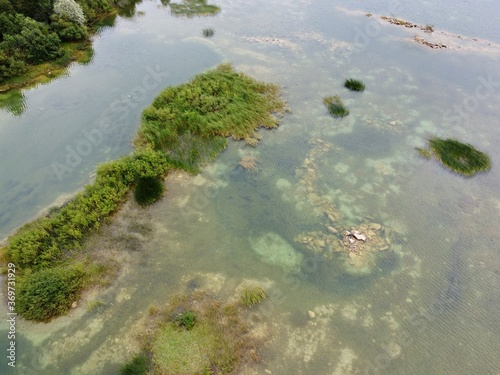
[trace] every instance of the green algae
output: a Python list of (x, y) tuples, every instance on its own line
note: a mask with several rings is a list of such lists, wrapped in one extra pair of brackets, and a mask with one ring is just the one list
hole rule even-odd
[(170, 6), (171, 11), (173, 15), (178, 16), (185, 16), (189, 18), (197, 16), (205, 16), (214, 15), (220, 12), (220, 8), (215, 5), (207, 4), (207, 0), (182, 0), (182, 3), (175, 3), (167, 2)]
[(352, 79), (348, 79), (344, 82), (344, 86), (350, 90), (352, 91), (356, 91), (361, 92), (365, 90), (365, 84), (361, 81), (354, 79), (350, 78)]

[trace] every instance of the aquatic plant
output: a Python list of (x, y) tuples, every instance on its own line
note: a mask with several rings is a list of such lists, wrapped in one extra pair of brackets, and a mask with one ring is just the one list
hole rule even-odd
[(323, 99), (323, 103), (326, 105), (329, 112), (332, 116), (337, 117), (344, 117), (348, 115), (349, 113), (349, 109), (344, 105), (340, 96), (337, 95), (333, 96), (327, 97)]
[(105, 302), (97, 299), (98, 300), (95, 300), (88, 302), (86, 307), (88, 312), (91, 312), (98, 311), (105, 306)]
[(246, 155), (240, 160), (239, 164), (243, 169), (252, 171), (256, 171), (257, 169), (257, 162), (256, 158), (250, 155)]
[(175, 321), (178, 327), (182, 327), (188, 330), (192, 329), (194, 327), (196, 320), (196, 314), (192, 311), (188, 310), (179, 315), (175, 318)]
[(417, 147), (416, 149), (419, 154), (423, 157), (427, 159), (431, 158), (432, 156), (432, 152), (428, 149), (419, 148)]
[(185, 169), (190, 172), (197, 172), (202, 164), (214, 159), (227, 145), (226, 137), (230, 136), (236, 139), (244, 139), (252, 136), (259, 127), (273, 128), (278, 126), (278, 119), (271, 114), (282, 114), (285, 110), (285, 104), (280, 98), (279, 86), (259, 82), (241, 73), (235, 72), (229, 64), (223, 64), (214, 69), (197, 76), (188, 83), (164, 90), (143, 113), (138, 135), (134, 143), (139, 147), (150, 147), (165, 153), (170, 163), (177, 167)]
[(169, 2), (169, 3), (172, 14), (176, 16), (185, 16), (189, 18), (196, 16), (203, 16), (214, 15), (220, 12), (220, 8), (215, 5), (207, 4), (207, 0), (182, 0), (181, 4)]
[(439, 160), (441, 164), (453, 171), (464, 176), (472, 176), (480, 172), (488, 171), (491, 167), (491, 162), (488, 155), (474, 148), (472, 145), (463, 143), (455, 139), (448, 139), (432, 138), (428, 140), (429, 146), (429, 150), (418, 149), (419, 153), (425, 156), (433, 156)]
[(206, 37), (212, 37), (214, 34), (214, 29), (210, 28), (207, 28), (203, 29), (203, 35)]
[(134, 191), (134, 197), (137, 203), (142, 206), (146, 206), (156, 202), (160, 199), (163, 194), (164, 190), (164, 185), (162, 179), (155, 177), (151, 177), (143, 177), (137, 180)]
[(434, 27), (431, 25), (427, 24), (427, 26), (426, 24), (424, 28), (423, 26), (423, 31), (427, 32), (428, 33), (432, 33), (434, 31)]
[(344, 86), (347, 88), (352, 91), (364, 91), (365, 89), (365, 87), (364, 83), (358, 80), (354, 79), (350, 78), (352, 79), (348, 79), (344, 82)]
[(150, 370), (150, 360), (148, 356), (145, 352), (141, 352), (141, 353), (133, 357), (130, 361), (123, 365), (120, 369), (120, 375), (147, 375)]
[(243, 305), (247, 307), (251, 307), (262, 302), (267, 298), (267, 294), (263, 288), (256, 286), (252, 286), (250, 287), (245, 287), (242, 292), (241, 297), (241, 301)]

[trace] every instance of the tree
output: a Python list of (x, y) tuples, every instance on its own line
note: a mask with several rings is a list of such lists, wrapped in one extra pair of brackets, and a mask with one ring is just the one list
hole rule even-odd
[(85, 16), (82, 9), (80, 5), (73, 0), (56, 0), (54, 4), (54, 8), (53, 9), (55, 13), (68, 20), (76, 23), (80, 25), (84, 25), (86, 21)]

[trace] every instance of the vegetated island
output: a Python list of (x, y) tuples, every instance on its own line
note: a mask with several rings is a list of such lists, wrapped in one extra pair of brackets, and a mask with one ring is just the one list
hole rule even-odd
[(211, 293), (199, 291), (174, 296), (165, 308), (150, 306), (148, 321), (141, 337), (142, 350), (121, 367), (120, 375), (174, 375), (178, 374), (193, 375), (209, 375), (234, 373), (241, 365), (259, 362), (260, 358), (259, 350), (265, 337), (261, 330), (252, 330), (253, 326), (262, 324), (252, 322), (250, 311), (266, 299), (267, 294), (260, 286), (245, 286), (238, 296), (225, 303)]
[(92, 59), (93, 51), (91, 45), (90, 36), (96, 32), (96, 22), (108, 15), (120, 13), (128, 13), (138, 1), (134, 0), (117, 1), (113, 0), (42, 0), (38, 1), (26, 0), (0, 0), (0, 92), (46, 82), (64, 73), (67, 66), (72, 62), (88, 63)]
[(468, 177), (473, 176), (480, 172), (485, 172), (491, 168), (491, 162), (488, 155), (476, 149), (471, 144), (466, 144), (454, 139), (442, 139), (435, 137), (428, 140), (429, 149), (416, 148), (420, 155), (426, 158), (433, 157), (440, 161), (443, 166), (458, 174)]
[(256, 129), (262, 127), (273, 128), (278, 126), (278, 116), (286, 111), (286, 103), (280, 99), (280, 91), (277, 85), (259, 82), (244, 74), (235, 72), (230, 65), (225, 64), (194, 77), (189, 83), (165, 89), (142, 114), (142, 122), (136, 139), (134, 152), (117, 160), (100, 165), (97, 169), (96, 179), (64, 206), (53, 210), (47, 215), (23, 226), (7, 239), (7, 243), (0, 250), (2, 264), (15, 263), (17, 286), (15, 311), (28, 320), (48, 321), (57, 316), (65, 314), (84, 289), (99, 282), (107, 273), (107, 265), (99, 262), (84, 247), (85, 240), (111, 217), (129, 197), (130, 190), (140, 188), (134, 194), (143, 204), (150, 204), (161, 196), (162, 189), (158, 187), (157, 180), (162, 180), (172, 168), (183, 169), (192, 173), (198, 172), (203, 164), (215, 158), (227, 146), (227, 138), (256, 140)]
[(207, 0), (182, 0), (181, 3), (173, 3), (169, 0), (162, 0), (163, 5), (170, 5), (171, 13), (175, 16), (185, 16), (191, 18), (197, 16), (206, 16), (215, 15), (220, 12), (221, 9), (215, 5), (207, 4)]

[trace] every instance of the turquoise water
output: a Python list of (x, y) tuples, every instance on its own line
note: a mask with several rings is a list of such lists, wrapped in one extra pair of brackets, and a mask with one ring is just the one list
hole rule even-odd
[[(393, 5), (335, 3), (313, 0), (278, 4), (217, 2), (223, 12), (214, 18), (178, 19), (152, 1), (136, 6), (145, 15), (117, 21), (114, 27), (105, 29), (94, 40), (95, 57), (90, 65), (71, 67), (68, 76), (23, 93), (26, 110), (19, 116), (1, 111), (2, 192), (1, 217), (4, 235), (62, 196), (72, 193), (90, 180), (96, 164), (128, 152), (142, 110), (165, 85), (183, 82), (193, 75), (226, 60), (257, 79), (279, 83), (291, 109), (277, 130), (260, 132), (263, 139), (257, 149), (235, 142), (197, 177), (176, 174), (169, 177), (167, 198), (146, 211), (130, 203), (121, 211), (112, 225), (89, 244), (123, 263), (119, 276), (109, 289), (90, 292), (86, 299), (102, 299), (106, 304), (100, 312), (87, 312), (85, 299), (69, 316), (44, 325), (18, 322), (18, 374), (113, 374), (139, 347), (137, 338), (150, 305), (165, 303), (171, 294), (197, 284), (227, 299), (244, 280), (256, 280), (267, 287), (271, 297), (254, 316), (269, 332), (262, 363), (242, 373), (308, 374), (500, 374), (499, 253), (500, 176), (498, 170), (500, 75), (497, 52), (433, 50), (412, 42), (413, 32), (377, 21), (376, 14), (389, 14), (466, 36), (495, 40), (497, 26), (483, 17), (496, 8), (492, 1), (477, 9), (465, 1), (456, 5), (448, 18), (447, 3), (401, 2), (395, 13)], [(489, 173), (466, 179), (452, 174), (434, 162), (421, 159), (414, 149), (432, 135), (459, 138), (490, 154), (494, 166)], [(339, 231), (372, 223), (383, 226), (377, 233), (391, 248), (375, 253), (362, 268), (353, 267), (345, 253), (319, 253), (299, 240), (306, 236), (329, 237), (328, 225)], [(59, 179), (53, 163), (65, 163), (69, 147), (76, 150), (80, 142), (106, 120), (118, 125)], [(342, 120), (330, 118), (321, 101), (322, 97), (339, 94), (352, 113)], [(342, 89), (343, 80), (350, 76), (363, 80), (368, 88), (361, 94)], [(145, 89), (144, 78), (152, 72), (166, 72), (155, 89)], [(248, 172), (238, 165), (243, 156), (255, 157), (257, 170)], [(214, 38), (202, 39), (202, 28), (214, 27)], [(488, 78), (492, 83), (489, 91), (483, 87)]]

